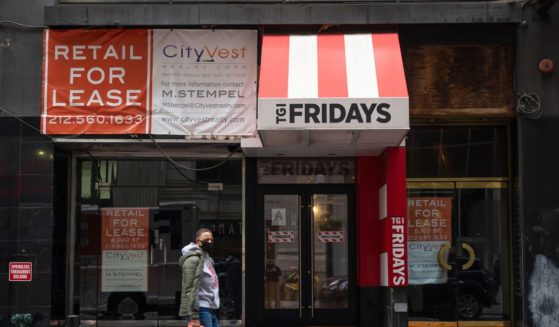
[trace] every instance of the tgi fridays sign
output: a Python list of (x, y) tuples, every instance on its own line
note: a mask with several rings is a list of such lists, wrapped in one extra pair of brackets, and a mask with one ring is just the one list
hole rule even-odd
[(177, 30), (127, 29), (96, 29), (50, 30), (44, 31), (43, 64), (43, 102), (41, 128), (44, 134), (128, 134), (252, 136), (255, 132), (256, 106), (257, 32), (249, 30)]
[(258, 171), (258, 183), (353, 183), (355, 174), (355, 162), (351, 159), (342, 159), (332, 158), (328, 160), (296, 159), (261, 159), (257, 161)]
[(326, 129), (409, 129), (409, 102), (397, 33), (372, 34), (268, 35), (263, 36), (260, 83), (258, 102), (258, 130), (305, 129), (315, 130)]
[(149, 208), (102, 208), (102, 214), (101, 239), (102, 261), (101, 278), (102, 292), (146, 292), (148, 287), (148, 260), (149, 238)]
[(406, 245), (407, 241), (406, 237), (405, 218), (403, 217), (392, 216), (383, 219), (384, 223), (382, 224), (384, 231), (383, 235), (390, 236), (390, 238), (385, 240), (384, 246), (390, 251), (385, 252), (386, 258), (387, 272), (386, 281), (384, 286), (406, 286), (408, 283), (408, 269), (407, 265), (408, 257), (406, 249)]

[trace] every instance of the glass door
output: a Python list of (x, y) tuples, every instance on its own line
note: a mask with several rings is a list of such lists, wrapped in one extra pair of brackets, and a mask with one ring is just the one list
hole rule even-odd
[(478, 320), (500, 322), (510, 319), (508, 286), (508, 246), (506, 226), (507, 204), (507, 183), (499, 181), (444, 181), (440, 182), (408, 182), (408, 255), (410, 276), (408, 294), (410, 313), (410, 321), (430, 321), (435, 320), (446, 321), (457, 327), (461, 321)]
[(260, 210), (262, 219), (260, 223), (260, 239), (264, 245), (259, 268), (263, 293), (254, 295), (263, 297), (261, 312), (262, 325), (270, 326), (275, 324), (283, 326), (316, 325), (331, 323), (351, 323), (354, 316), (352, 310), (354, 302), (354, 259), (350, 250), (353, 245), (352, 230), (353, 196), (351, 192), (328, 192), (309, 189), (304, 191), (287, 188), (281, 191), (273, 190), (262, 192), (260, 200)]

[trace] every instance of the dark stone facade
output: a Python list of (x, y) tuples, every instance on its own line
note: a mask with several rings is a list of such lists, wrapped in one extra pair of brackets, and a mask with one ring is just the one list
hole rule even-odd
[[(32, 313), (37, 326), (48, 326), (51, 315), (52, 253), (53, 211), (53, 145), (49, 138), (41, 135), (27, 124), (38, 126), (39, 118), (27, 119), (23, 122), (14, 118), (0, 117), (0, 179), (0, 326), (10, 326), (9, 320), (14, 313)], [(33, 262), (32, 282), (8, 282), (8, 264), (14, 261)]]

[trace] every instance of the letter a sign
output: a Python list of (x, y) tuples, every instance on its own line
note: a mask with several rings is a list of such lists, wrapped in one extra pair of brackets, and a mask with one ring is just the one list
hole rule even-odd
[(285, 226), (286, 224), (286, 209), (284, 208), (272, 208), (272, 226)]

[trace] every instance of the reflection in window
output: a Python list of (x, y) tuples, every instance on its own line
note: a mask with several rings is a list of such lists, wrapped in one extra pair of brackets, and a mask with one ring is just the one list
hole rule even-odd
[[(220, 317), (225, 320), (241, 320), (242, 285), (241, 270), (242, 234), (242, 184), (241, 161), (232, 159), (218, 169), (201, 172), (184, 170), (179, 173), (169, 162), (160, 160), (83, 160), (78, 162), (78, 189), (76, 209), (79, 229), (76, 259), (76, 288), (79, 292), (76, 303), (82, 319), (115, 320), (178, 320), (182, 274), (178, 262), (182, 248), (192, 240), (198, 228), (206, 227), (213, 230), (216, 246), (213, 256), (220, 283), (221, 312)], [(102, 240), (103, 240), (103, 208), (144, 208), (147, 213), (147, 244), (135, 251), (144, 251), (141, 257), (133, 256), (138, 254), (122, 250), (122, 265), (115, 261), (103, 269)], [(125, 287), (125, 280), (117, 276), (125, 270), (137, 276), (136, 284), (146, 285), (146, 289), (130, 290), (132, 283)], [(198, 168), (213, 165), (218, 161), (205, 160), (201, 161), (191, 160), (179, 162), (184, 166)], [(209, 191), (207, 185), (209, 181), (223, 183), (223, 191)], [(104, 271), (115, 275), (112, 291), (107, 291), (107, 276), (102, 275)], [(126, 255), (136, 258), (135, 264), (124, 264)], [(117, 227), (134, 222), (130, 219), (121, 221)]]
[(407, 178), (414, 178), (426, 177), (430, 178), (451, 177), (507, 177), (507, 141), (505, 128), (491, 127), (442, 127), (438, 128), (428, 127), (413, 127), (410, 131), (407, 142)]

